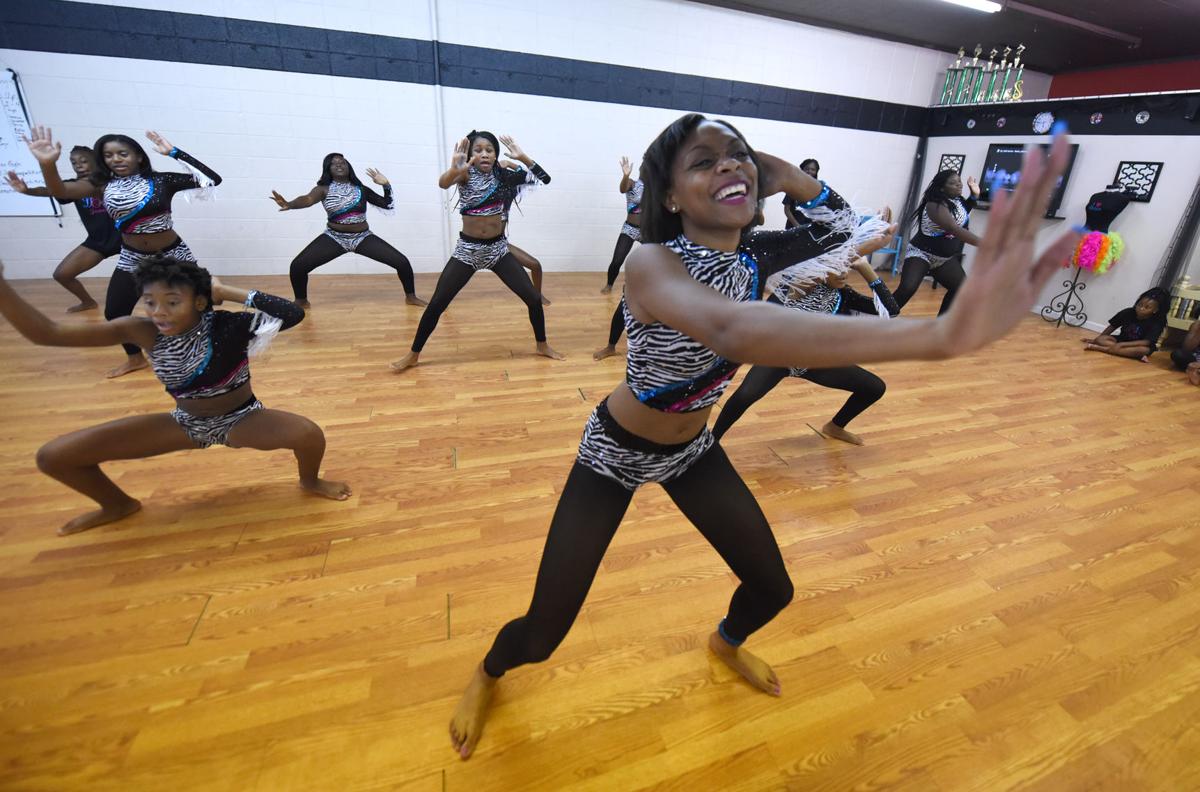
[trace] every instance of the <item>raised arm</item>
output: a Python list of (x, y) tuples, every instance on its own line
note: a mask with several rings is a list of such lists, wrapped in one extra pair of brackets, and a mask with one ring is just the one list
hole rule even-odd
[[(223, 178), (209, 167), (185, 152), (175, 147), (158, 133), (152, 130), (146, 132), (146, 136), (152, 143), (158, 153), (185, 163), (198, 171), (212, 181), (213, 186), (221, 184)], [(179, 188), (184, 189), (198, 188), (204, 186), (192, 176), (194, 184), (190, 185), (181, 184)]]
[(61, 153), (61, 144), (53, 139), (50, 127), (36, 126), (31, 129), (31, 137), (25, 140), (29, 149), (40, 165), (48, 194), (61, 202), (69, 202), (94, 195), (98, 188), (87, 180), (64, 182), (57, 171), (57, 161)]
[(152, 346), (156, 337), (156, 329), (148, 318), (127, 316), (100, 323), (61, 323), (51, 320), (22, 298), (3, 276), (3, 264), (0, 262), (0, 313), (26, 338), (37, 345), (75, 347), (107, 346), (123, 343), (135, 344), (145, 349)]
[(439, 178), (439, 188), (446, 189), (454, 185), (465, 183), (468, 177), (470, 167), (476, 163), (477, 158), (468, 159), (469, 143), (468, 139), (464, 137), (456, 146), (452, 154), (451, 165)]
[(327, 187), (323, 185), (316, 185), (310, 192), (291, 200), (287, 200), (277, 191), (272, 191), (271, 197), (280, 208), (279, 211), (286, 211), (290, 209), (297, 209), (309, 207), (323, 200), (327, 192)]
[(37, 197), (52, 197), (49, 190), (45, 187), (29, 187), (23, 179), (14, 171), (11, 170), (6, 173), (6, 181), (13, 190), (21, 194)]
[(393, 194), (390, 182), (384, 174), (373, 168), (367, 168), (367, 173), (374, 183), (381, 186), (383, 190), (382, 196), (364, 185), (363, 194), (366, 201), (381, 209), (393, 209)]
[(930, 219), (948, 233), (965, 243), (975, 246), (979, 246), (981, 240), (976, 234), (959, 225), (952, 212), (944, 204), (928, 204), (927, 211)]
[(507, 155), (523, 163), (536, 178), (543, 184), (550, 184), (551, 178), (548, 173), (537, 163), (525, 153), (511, 136), (501, 135), (499, 138), (500, 142), (508, 149)]
[(632, 163), (628, 158), (623, 156), (620, 161), (620, 166), (622, 170), (622, 178), (619, 185), (619, 190), (623, 195), (633, 188), (634, 181), (631, 177), (632, 171)]
[(214, 302), (218, 304), (226, 301), (239, 303), (282, 321), (281, 330), (290, 328), (300, 323), (305, 317), (305, 311), (294, 302), (280, 297), (256, 290), (245, 290), (225, 284), (215, 277), (212, 280), (212, 290)]
[(659, 321), (697, 339), (722, 356), (735, 361), (779, 367), (830, 367), (901, 359), (940, 359), (971, 352), (1002, 337), (1027, 315), (1040, 291), (1078, 242), (1079, 234), (1072, 231), (1058, 238), (1040, 257), (1034, 257), (1034, 240), (1056, 179), (1066, 169), (1067, 153), (1065, 135), (1057, 135), (1048, 159), (1035, 148), (1026, 154), (1022, 180), (1014, 196), (999, 195), (972, 273), (958, 293), (951, 310), (936, 319), (903, 319), (881, 322), (792, 311), (764, 302), (736, 303), (692, 279), (675, 253), (659, 245), (644, 245), (631, 255), (627, 265), (626, 303), (628, 308), (641, 322)]

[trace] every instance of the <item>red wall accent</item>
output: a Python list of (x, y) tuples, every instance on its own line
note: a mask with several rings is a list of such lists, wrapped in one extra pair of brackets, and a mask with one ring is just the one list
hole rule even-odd
[(1200, 59), (1192, 59), (1063, 73), (1054, 76), (1049, 90), (1048, 99), (1084, 96), (1200, 89)]

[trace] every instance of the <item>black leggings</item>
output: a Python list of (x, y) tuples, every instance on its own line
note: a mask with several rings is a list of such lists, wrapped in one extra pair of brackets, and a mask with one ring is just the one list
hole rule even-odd
[[(614, 481), (577, 462), (570, 472), (550, 526), (528, 613), (506, 624), (499, 632), (483, 663), (485, 671), (494, 678), (521, 664), (545, 661), (563, 640), (577, 616), (609, 544), (634, 494)], [(662, 486), (674, 502), (741, 580), (732, 597), (723, 627), (724, 633), (738, 644), (767, 623), (792, 600), (793, 588), (773, 533), (759, 505), (719, 445), (715, 445), (680, 476)]]
[(634, 241), (631, 237), (622, 232), (618, 237), (615, 247), (612, 260), (609, 266), (607, 276), (607, 284), (610, 288), (614, 285), (620, 269), (622, 265), (632, 248)]
[[(317, 268), (346, 253), (343, 247), (326, 234), (321, 234), (294, 258), (290, 266), (290, 279), (296, 300), (307, 300), (308, 275)], [(359, 244), (354, 252), (393, 268), (402, 282), (406, 295), (415, 295), (415, 287), (413, 270), (407, 257), (376, 235), (372, 234)]]
[[(111, 275), (106, 294), (104, 315), (106, 320), (110, 321), (117, 318), (131, 315), (138, 302), (140, 296), (137, 290), (133, 274), (124, 270), (115, 269)], [(133, 356), (141, 353), (140, 347), (123, 342), (122, 347), (128, 356)]]
[[(420, 320), (411, 350), (419, 353), (436, 327), (441, 316), (457, 294), (477, 271), (458, 259), (451, 257), (440, 276), (433, 295)], [(523, 269), (511, 253), (506, 253), (492, 268), (501, 281), (526, 304), (536, 341), (540, 343), (546, 341), (544, 313), (541, 298)]]
[[(886, 388), (884, 381), (876, 375), (860, 367), (854, 366), (824, 369), (807, 370), (802, 377), (824, 387), (849, 391), (853, 392), (831, 422), (842, 428), (877, 401), (884, 395)], [(760, 366), (754, 366), (736, 391), (723, 405), (713, 428), (714, 437), (721, 438), (749, 407), (769, 393), (777, 384), (789, 376), (789, 369)]]
[(935, 281), (946, 288), (947, 292), (943, 298), (939, 311), (939, 316), (949, 309), (957, 290), (965, 279), (965, 273), (962, 267), (962, 258), (960, 254), (931, 270), (928, 263), (919, 258), (908, 258), (904, 261), (899, 288), (893, 294), (901, 309), (914, 296), (926, 275), (930, 273)]
[(623, 312), (624, 302), (623, 296), (617, 306), (610, 322), (610, 331), (608, 341), (609, 347), (615, 347), (621, 336), (624, 330)]

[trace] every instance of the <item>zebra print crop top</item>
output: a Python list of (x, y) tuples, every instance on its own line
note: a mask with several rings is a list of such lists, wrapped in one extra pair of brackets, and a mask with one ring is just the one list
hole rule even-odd
[(331, 181), (327, 186), (325, 196), (322, 200), (322, 204), (327, 213), (328, 223), (347, 224), (354, 224), (366, 222), (366, 208), (369, 203), (381, 209), (391, 209), (393, 205), (393, 196), (390, 184), (383, 185), (383, 196), (380, 196), (367, 186), (350, 182)]
[(640, 214), (641, 211), (640, 206), (643, 198), (644, 190), (644, 184), (640, 179), (634, 181), (632, 186), (625, 194), (628, 214)]
[(467, 182), (458, 185), (459, 213), (464, 216), (485, 216), (506, 215), (509, 209), (523, 191), (536, 182), (549, 185), (551, 177), (535, 162), (528, 171), (522, 168), (512, 170), (495, 167), (487, 174), (474, 167), (469, 168)]
[[(196, 174), (187, 173), (151, 171), (149, 175), (136, 174), (112, 179), (104, 186), (103, 205), (119, 231), (125, 234), (148, 234), (172, 229), (171, 200), (177, 192), (210, 186)], [(211, 181), (214, 187), (222, 182), (220, 175), (184, 152), (174, 148), (169, 155), (194, 169)]]
[(158, 335), (147, 355), (156, 376), (174, 398), (199, 399), (216, 397), (237, 389), (250, 380), (248, 349), (256, 334), (290, 328), (304, 319), (304, 310), (290, 300), (251, 290), (245, 303), (254, 312), (233, 312), (221, 310), (206, 310), (193, 328), (176, 335)]
[[(690, 412), (708, 408), (718, 401), (740, 364), (721, 357), (698, 341), (660, 322), (642, 323), (633, 316), (626, 301), (622, 301), (623, 318), (628, 339), (626, 383), (637, 399), (651, 408), (665, 412)], [(736, 252), (719, 251), (696, 244), (681, 235), (663, 246), (677, 253), (691, 277), (737, 303), (761, 299), (765, 282), (771, 275), (799, 262), (817, 257), (846, 243), (851, 238), (849, 233), (831, 231), (818, 222), (810, 226), (782, 231), (760, 231), (747, 234)], [(845, 206), (838, 195), (831, 192), (829, 204)]]

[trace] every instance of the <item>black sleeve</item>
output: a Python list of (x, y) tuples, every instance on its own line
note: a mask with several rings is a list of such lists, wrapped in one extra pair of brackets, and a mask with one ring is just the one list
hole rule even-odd
[(1149, 342), (1151, 352), (1157, 350), (1158, 346), (1157, 342), (1165, 327), (1159, 322), (1153, 320), (1145, 324), (1145, 340)]
[(551, 181), (551, 177), (538, 163), (534, 162), (530, 167), (530, 172), (543, 184), (549, 184)]
[(973, 195), (963, 200), (963, 204), (965, 208), (968, 213), (974, 210), (979, 202)]
[(362, 194), (365, 200), (373, 205), (382, 209), (389, 209), (393, 208), (393, 194), (390, 183), (383, 186), (383, 195), (381, 196), (365, 184), (361, 185)]
[(246, 307), (250, 307), (263, 314), (280, 319), (283, 323), (280, 329), (286, 330), (300, 323), (305, 317), (305, 311), (294, 302), (277, 296), (255, 290), (250, 292)]
[(218, 185), (222, 183), (222, 177), (213, 170), (201, 162), (185, 152), (175, 147), (169, 155), (170, 156), (195, 168), (213, 181), (214, 185)]
[[(796, 263), (819, 256), (844, 244), (851, 238), (851, 234), (843, 231), (836, 232), (818, 220), (813, 220), (810, 225), (779, 231), (757, 231), (749, 233), (743, 245), (759, 265), (759, 276), (762, 281), (774, 274)], [(826, 187), (815, 200), (799, 205), (801, 209), (827, 208), (832, 211), (837, 212), (847, 209), (847, 205), (840, 195)]]
[[(864, 295), (849, 287), (843, 287), (842, 292), (842, 301), (840, 313), (847, 311), (853, 311), (878, 315), (878, 310), (873, 299)], [(870, 283), (873, 291), (879, 298), (892, 318), (900, 314), (900, 308), (892, 293), (880, 277)]]

